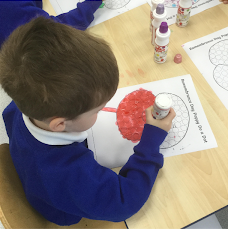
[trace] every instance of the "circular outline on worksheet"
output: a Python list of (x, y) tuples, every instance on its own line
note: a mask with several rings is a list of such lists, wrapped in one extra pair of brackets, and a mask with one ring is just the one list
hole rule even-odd
[(112, 10), (116, 10), (120, 9), (124, 7), (128, 4), (130, 4), (128, 3), (132, 0), (127, 0), (127, 3), (124, 3), (124, 5), (120, 7), (117, 8), (109, 7), (106, 5), (106, 1), (123, 1), (121, 0), (105, 0), (105, 5), (104, 6), (108, 9)]
[[(225, 63), (214, 63), (214, 58), (211, 57), (212, 54), (216, 55), (214, 56), (218, 56), (215, 52), (215, 54), (210, 52), (212, 51), (212, 50), (214, 46), (222, 42), (227, 41), (228, 41), (228, 39), (223, 39), (225, 40), (222, 40), (218, 42), (217, 42), (210, 47), (208, 53), (209, 59), (212, 64), (216, 66), (213, 71), (213, 78), (217, 84), (219, 86), (225, 90), (228, 91), (228, 85), (227, 88), (226, 88), (220, 84), (219, 83), (216, 79), (215, 74), (216, 69), (220, 66), (227, 66), (228, 68), (228, 64)], [(219, 51), (216, 48), (214, 49), (217, 51)], [(222, 56), (224, 56), (222, 52), (221, 55)], [(228, 47), (227, 49), (227, 54), (228, 52)], [(216, 61), (217, 62), (217, 59), (215, 59)], [(227, 58), (228, 60), (228, 57)]]
[[(188, 117), (188, 122), (187, 127), (184, 134), (180, 140), (176, 143), (173, 145), (166, 147), (162, 147), (162, 144), (166, 141), (164, 140), (160, 147), (160, 149), (165, 149), (173, 147), (178, 144), (183, 140), (187, 133), (189, 128), (190, 120), (190, 116), (189, 111), (186, 104), (185, 103), (179, 96), (171, 93), (161, 92), (163, 93), (159, 93), (159, 94), (155, 96), (158, 96), (160, 94), (168, 94), (172, 96), (170, 97), (174, 96), (178, 98), (180, 100), (181, 100), (182, 103), (185, 107), (187, 111)], [(170, 132), (173, 128), (173, 125), (172, 127), (168, 133), (167, 137), (165, 138), (167, 138), (170, 133)], [(176, 114), (176, 117), (175, 116), (174, 120), (178, 117)], [(173, 108), (175, 111), (177, 114), (178, 109), (177, 111)], [(174, 123), (173, 123), (174, 125), (176, 124)], [(174, 103), (172, 106), (173, 107)]]

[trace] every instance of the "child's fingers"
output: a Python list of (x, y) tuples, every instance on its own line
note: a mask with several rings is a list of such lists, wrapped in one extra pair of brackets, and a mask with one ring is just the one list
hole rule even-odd
[(146, 109), (146, 113), (153, 110), (153, 106), (151, 106)]
[(172, 126), (172, 120), (175, 118), (176, 114), (173, 108), (170, 108), (170, 110), (169, 114), (163, 119), (157, 121), (160, 121), (159, 126), (157, 126), (164, 130), (168, 132), (171, 128)]
[(153, 121), (153, 117), (152, 114), (153, 110), (153, 106), (148, 107), (145, 111), (146, 117), (147, 122), (148, 121)]
[(157, 127), (164, 130), (168, 132), (171, 129), (172, 125), (172, 121), (176, 115), (176, 114), (173, 108), (170, 108), (169, 114), (163, 119), (159, 120), (160, 119), (154, 119), (152, 115), (153, 107), (152, 105), (151, 107), (150, 107), (145, 110), (146, 116), (146, 123)]
[(166, 121), (171, 121), (175, 118), (176, 114), (173, 108), (171, 106), (169, 113), (164, 119), (168, 120)]
[[(176, 114), (173, 108), (171, 106), (169, 113), (165, 118), (166, 119), (171, 121), (175, 118)], [(152, 113), (153, 111), (153, 106), (149, 106), (151, 107), (148, 107), (145, 111), (147, 119), (153, 119)]]

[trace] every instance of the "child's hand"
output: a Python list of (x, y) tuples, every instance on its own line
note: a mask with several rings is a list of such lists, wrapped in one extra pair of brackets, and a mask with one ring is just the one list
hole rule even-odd
[(169, 114), (163, 119), (157, 120), (159, 119), (154, 119), (152, 115), (153, 107), (154, 106), (150, 106), (150, 107), (146, 109), (145, 114), (146, 112), (146, 123), (157, 127), (164, 130), (168, 132), (171, 129), (172, 125), (172, 121), (176, 115), (176, 114), (173, 108), (171, 108)]
[(219, 0), (219, 1), (225, 3), (223, 4), (228, 4), (228, 0)]

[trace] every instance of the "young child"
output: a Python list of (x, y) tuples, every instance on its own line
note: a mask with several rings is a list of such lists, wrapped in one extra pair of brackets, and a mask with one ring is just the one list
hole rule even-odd
[[(0, 54), (0, 82), (3, 88), (14, 101), (3, 111), (3, 116), (9, 138), (10, 152), (18, 174), (20, 178), (27, 198), (31, 205), (48, 220), (59, 225), (70, 225), (79, 222), (82, 217), (92, 219), (114, 221), (123, 221), (137, 212), (144, 204), (149, 196), (159, 170), (163, 165), (163, 155), (159, 153), (159, 147), (165, 138), (171, 126), (175, 113), (173, 108), (164, 120), (155, 120), (152, 116), (152, 106), (146, 110), (146, 122), (140, 143), (134, 147), (134, 153), (122, 168), (118, 175), (113, 171), (98, 164), (94, 158), (93, 153), (86, 147), (85, 142), (87, 135), (86, 130), (93, 126), (99, 112), (116, 92), (119, 79), (119, 73), (116, 60), (111, 50), (105, 41), (89, 34), (66, 25), (42, 17), (38, 17), (30, 22), (17, 28), (3, 45)], [(110, 138), (110, 147), (112, 147), (112, 142)]]
[(79, 2), (76, 9), (72, 10), (67, 13), (61, 14), (55, 17), (50, 15), (42, 9), (42, 0), (38, 0), (34, 1), (29, 0), (27, 1), (0, 1), (0, 20), (1, 24), (0, 28), (0, 47), (3, 42), (10, 34), (15, 29), (19, 26), (28, 22), (35, 17), (39, 16), (43, 16), (47, 18), (51, 18), (56, 21), (62, 23), (70, 25), (76, 28), (81, 30), (85, 30), (90, 24), (93, 21), (94, 17), (93, 15), (102, 3), (102, 0), (86, 0), (81, 3)]

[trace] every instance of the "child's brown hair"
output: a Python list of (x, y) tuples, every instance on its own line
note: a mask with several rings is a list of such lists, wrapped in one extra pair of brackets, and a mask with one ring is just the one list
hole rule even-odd
[(17, 28), (9, 37), (2, 47), (0, 54), (0, 82), (3, 88), (6, 92), (14, 101), (22, 113), (34, 119), (40, 120), (44, 120), (51, 117), (64, 117), (68, 119), (74, 119), (79, 115), (101, 105), (109, 100), (114, 94), (118, 86), (119, 78), (119, 73), (117, 63), (113, 53), (108, 45), (103, 39), (93, 36), (88, 33), (63, 24), (57, 23), (52, 20), (42, 17), (38, 17), (28, 23)]

